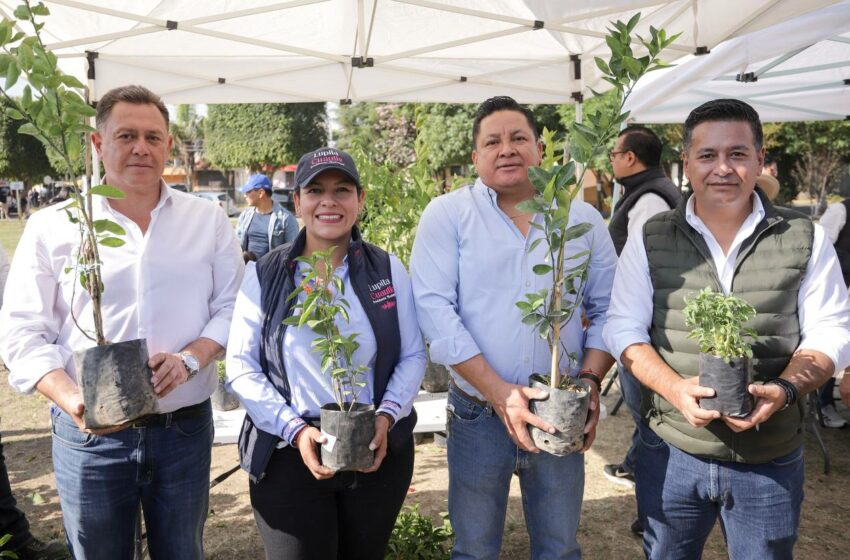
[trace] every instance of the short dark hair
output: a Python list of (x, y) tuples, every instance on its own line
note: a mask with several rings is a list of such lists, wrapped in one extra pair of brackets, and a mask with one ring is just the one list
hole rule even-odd
[(112, 88), (98, 100), (96, 111), (96, 127), (99, 131), (106, 123), (114, 106), (119, 102), (123, 102), (138, 105), (150, 104), (156, 106), (164, 118), (167, 131), (169, 124), (169, 116), (167, 108), (159, 96), (143, 86), (135, 85)]
[(477, 109), (474, 120), (472, 134), (473, 138), (473, 150), (477, 144), (477, 138), (479, 134), (481, 121), (488, 116), (498, 111), (506, 110), (519, 112), (524, 115), (533, 133), (535, 141), (538, 140), (539, 136), (535, 118), (532, 112), (526, 107), (519, 104), (512, 98), (508, 96), (496, 96), (488, 99), (481, 103)]
[(647, 167), (656, 167), (660, 165), (662, 150), (662, 143), (658, 136), (650, 129), (644, 126), (638, 125), (632, 125), (622, 130), (617, 137), (623, 137), (622, 146), (622, 151), (630, 151), (634, 153), (636, 158)]
[(692, 139), (693, 130), (698, 125), (704, 122), (717, 121), (733, 121), (749, 123), (751, 129), (756, 150), (761, 150), (764, 141), (761, 122), (758, 114), (752, 106), (740, 100), (734, 99), (717, 99), (705, 103), (691, 111), (685, 122), (683, 130), (683, 150), (688, 153)]

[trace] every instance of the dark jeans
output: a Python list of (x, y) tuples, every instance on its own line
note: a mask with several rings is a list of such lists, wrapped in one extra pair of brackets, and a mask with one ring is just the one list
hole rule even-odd
[(5, 547), (11, 551), (21, 547), (32, 538), (29, 529), (29, 524), (23, 512), (16, 507), (16, 501), (12, 493), (10, 483), (3, 453), (2, 439), (0, 439), (0, 537), (11, 533), (12, 537)]
[(639, 514), (644, 525), (644, 552), (649, 560), (688, 560), (701, 558), (703, 547), (718, 518), (727, 544), (730, 559), (755, 559), (791, 560), (799, 526), (804, 480), (803, 447), (764, 464), (746, 464), (700, 458), (680, 450), (662, 440), (645, 423), (638, 426), (641, 443), (638, 452), (636, 493), (639, 506)]
[(265, 547), (267, 560), (326, 560), (343, 559), (382, 560), (397, 516), (407, 493), (413, 472), (414, 451), (412, 436), (401, 448), (387, 454), (380, 468), (375, 473), (341, 472), (326, 480), (316, 480), (304, 464), (298, 450), (288, 446), (274, 451), (266, 471), (266, 476), (256, 483), (249, 483), (250, 496), (256, 522)]

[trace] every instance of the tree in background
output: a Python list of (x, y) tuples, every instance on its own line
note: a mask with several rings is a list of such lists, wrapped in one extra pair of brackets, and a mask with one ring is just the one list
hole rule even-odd
[(295, 103), (291, 104), (244, 104), (208, 105), (208, 116), (203, 121), (204, 155), (212, 165), (224, 169), (248, 167), (254, 172), (266, 166), (278, 166), (295, 163), (302, 154), (326, 145), (327, 135), (325, 120), (325, 108), (323, 103)]
[(846, 121), (811, 121), (807, 122), (772, 123), (765, 126), (766, 148), (772, 153), (776, 154), (780, 173), (781, 196), (786, 201), (790, 201), (800, 192), (806, 192), (811, 200), (812, 216), (817, 215), (825, 209), (828, 194), (834, 190), (837, 181), (850, 159), (850, 124)]
[(170, 124), (169, 128), (173, 138), (172, 155), (176, 165), (185, 167), (190, 185), (193, 181), (195, 165), (195, 156), (203, 151), (203, 119), (197, 115), (194, 105), (182, 104), (177, 106), (175, 118)]
[(40, 183), (45, 175), (54, 175), (55, 171), (45, 152), (44, 145), (35, 137), (25, 134), (20, 134), (18, 130), (23, 122), (11, 118), (7, 113), (8, 104), (5, 100), (0, 103), (0, 176), (22, 180), (29, 184)]

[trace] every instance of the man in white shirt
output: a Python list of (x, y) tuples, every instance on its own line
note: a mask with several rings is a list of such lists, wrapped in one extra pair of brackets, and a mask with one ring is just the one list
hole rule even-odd
[[(850, 197), (840, 202), (831, 204), (821, 217), (819, 222), (836, 251), (841, 268), (845, 284), (850, 285), (850, 230), (847, 226), (847, 212), (850, 205)], [(821, 405), (821, 422), (824, 427), (831, 428), (845, 428), (849, 423), (836, 411), (834, 395), (835, 379), (834, 377), (827, 381), (819, 391), (819, 397)], [(839, 390), (846, 405), (850, 406), (850, 376), (845, 371)]]
[(195, 197), (167, 188), (161, 177), (172, 140), (168, 132), (168, 111), (157, 95), (137, 85), (112, 89), (97, 102), (97, 130), (92, 139), (106, 171), (105, 182), (125, 192), (125, 199), (95, 198), (94, 218), (116, 221), (125, 231), (123, 247), (100, 247), (104, 288), (102, 304), (106, 340), (116, 342), (144, 337), (151, 355), (149, 364), (160, 413), (146, 416), (130, 424), (102, 430), (87, 429), (83, 417), (84, 409), (71, 353), (94, 344), (79, 327), (92, 331), (91, 299), (64, 268), (74, 266), (79, 235), (60, 204), (32, 215), (16, 250), (7, 284), (15, 296), (0, 310), (0, 353), (10, 368), (10, 385), (22, 392), (39, 391), (52, 401), (54, 467), (67, 539), (76, 558), (132, 558), (135, 526), (141, 503), (152, 557), (203, 559), (202, 538), (208, 503), (210, 453), (213, 431), (209, 397), (217, 383), (213, 362), (226, 343), (232, 311), (243, 268), (239, 247), (229, 221), (220, 208)]
[[(639, 514), (644, 525), (644, 550), (650, 559), (698, 558), (719, 515), (731, 558), (792, 558), (803, 494), (802, 396), (820, 386), (837, 369), (850, 363), (850, 307), (835, 253), (819, 226), (797, 213), (772, 206), (763, 192), (753, 190), (764, 159), (762, 128), (758, 115), (747, 103), (727, 99), (710, 101), (691, 112), (683, 127), (684, 168), (695, 193), (675, 209), (649, 219), (642, 234), (630, 237), (619, 261), (604, 336), (607, 346), (643, 385), (641, 438), (635, 475)], [(721, 417), (720, 412), (700, 409), (700, 399), (714, 397), (714, 390), (698, 385), (699, 344), (688, 338), (683, 316), (684, 298), (707, 286), (745, 300), (758, 310), (757, 316), (747, 324), (760, 334), (752, 345), (754, 382), (747, 388), (755, 400), (753, 411), (746, 418)]]

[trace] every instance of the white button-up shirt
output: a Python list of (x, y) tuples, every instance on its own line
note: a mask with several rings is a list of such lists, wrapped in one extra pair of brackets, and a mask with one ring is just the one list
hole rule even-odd
[[(839, 371), (850, 363), (850, 305), (837, 259), (831, 243), (826, 242), (824, 230), (815, 224), (812, 254), (797, 296), (801, 339), (799, 347), (819, 351), (827, 355)], [(649, 331), (652, 319), (653, 291), (643, 236), (641, 231), (639, 235), (630, 235), (618, 263), (607, 321), (603, 330), (604, 340), (618, 361), (627, 347), (637, 343), (650, 343)], [(753, 195), (753, 209), (738, 231), (726, 255), (709, 229), (695, 213), (693, 196), (687, 201), (686, 220), (704, 239), (709, 249), (724, 293), (730, 294), (737, 256), (743, 242), (751, 236), (765, 215), (763, 204), (758, 196)]]
[[(116, 248), (99, 246), (104, 287), (102, 309), (106, 339), (114, 342), (145, 338), (149, 353), (177, 352), (201, 336), (226, 345), (233, 307), (244, 268), (238, 243), (226, 214), (216, 205), (191, 195), (171, 190), (162, 182), (160, 200), (151, 213), (151, 221), (144, 235), (136, 223), (110, 207), (106, 199), (95, 197), (94, 219), (108, 218), (125, 228), (124, 245)], [(3, 307), (0, 311), (0, 354), (10, 369), (9, 383), (20, 392), (32, 392), (40, 379), (49, 372), (62, 367), (75, 379), (73, 352), (96, 345), (75, 326), (73, 316), (86, 331), (93, 332), (91, 297), (81, 287), (73, 268), (80, 235), (76, 225), (70, 223), (60, 203), (37, 212), (29, 218), (12, 263)], [(160, 412), (168, 412), (206, 400), (218, 382), (212, 363), (196, 376), (159, 400)]]

